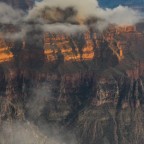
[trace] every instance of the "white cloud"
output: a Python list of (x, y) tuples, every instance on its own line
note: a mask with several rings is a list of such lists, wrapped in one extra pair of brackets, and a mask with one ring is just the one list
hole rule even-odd
[(20, 21), (23, 14), (23, 12), (19, 10), (15, 10), (10, 6), (9, 6), (4, 3), (0, 3), (0, 23), (3, 24), (16, 24)]
[[(0, 22), (3, 24), (8, 24), (10, 23), (20, 27), (23, 30), (14, 36), (17, 37), (21, 34), (22, 38), (25, 33), (31, 29), (35, 29), (38, 28), (45, 31), (48, 31), (72, 33), (76, 31), (86, 31), (89, 27), (91, 25), (98, 30), (102, 31), (104, 29), (110, 24), (121, 25), (119, 26), (126, 25), (134, 25), (140, 21), (141, 21), (142, 17), (140, 16), (140, 12), (127, 7), (119, 6), (116, 8), (112, 9), (106, 8), (108, 9), (103, 9), (99, 6), (97, 1), (95, 0), (44, 0), (40, 2), (36, 2), (35, 6), (24, 15), (24, 13), (18, 10), (15, 10), (9, 6), (3, 3), (0, 3)], [(86, 22), (91, 19), (91, 23), (88, 25)], [(46, 18), (45, 19), (41, 16), (45, 13)]]

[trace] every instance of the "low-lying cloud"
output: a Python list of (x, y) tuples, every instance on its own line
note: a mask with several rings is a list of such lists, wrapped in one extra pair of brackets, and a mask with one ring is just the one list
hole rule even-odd
[[(44, 134), (42, 130), (37, 126), (33, 123), (28, 121), (20, 121), (10, 122), (6, 121), (8, 122), (4, 122), (2, 126), (1, 125), (0, 142), (2, 144), (77, 144), (75, 137), (71, 134), (65, 134), (68, 138), (68, 140), (64, 140), (63, 137), (64, 135), (59, 133), (59, 129), (55, 127), (55, 129), (53, 126), (53, 128), (49, 126), (48, 127), (44, 124), (42, 125), (45, 125), (47, 129), (46, 130)], [(57, 134), (53, 132), (53, 131), (57, 132)]]
[[(141, 17), (139, 12), (130, 8), (121, 6), (117, 6), (119, 7), (112, 9), (108, 9), (110, 8), (104, 9), (100, 8), (97, 1), (93, 0), (78, 0), (80, 1), (74, 0), (66, 0), (68, 1), (62, 0), (44, 0), (41, 2), (37, 2), (35, 6), (32, 10), (30, 10), (28, 15), (27, 18), (29, 20), (41, 20), (41, 16), (45, 16), (47, 18), (42, 22), (53, 23), (73, 23), (81, 25), (85, 25), (87, 24), (86, 22), (91, 19), (91, 21), (94, 22), (97, 29), (99, 29), (99, 25), (96, 24), (99, 22), (104, 23), (103, 25), (113, 24), (120, 25), (133, 25), (140, 21)], [(92, 21), (94, 18), (95, 20), (96, 21)]]
[(125, 25), (134, 25), (139, 22), (140, 22), (142, 18), (140, 12), (132, 9), (128, 7), (120, 6), (116, 8), (112, 9), (108, 8), (105, 9), (101, 8), (96, 0), (78, 0), (80, 1), (74, 0), (42, 0), (44, 1), (36, 2), (33, 8), (26, 12), (23, 12), (19, 10), (15, 10), (11, 7), (3, 3), (0, 3), (0, 23), (3, 24), (11, 24), (20, 29), (14, 37), (15, 38), (22, 36), (23, 38), (27, 31), (34, 29), (39, 29), (45, 32), (54, 32), (73, 33), (79, 31), (86, 31), (91, 27), (97, 30), (102, 31), (108, 27), (110, 23), (111, 24), (122, 26)]
[(23, 14), (24, 13), (20, 10), (15, 10), (10, 6), (4, 3), (0, 3), (0, 23), (3, 24), (14, 24), (14, 25), (18, 24), (21, 19), (21, 18)]

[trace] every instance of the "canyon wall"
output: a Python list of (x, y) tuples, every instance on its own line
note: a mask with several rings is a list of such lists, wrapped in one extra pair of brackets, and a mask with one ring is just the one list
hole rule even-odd
[(143, 55), (143, 43), (144, 38), (143, 33), (138, 31), (136, 27), (110, 27), (102, 34), (94, 32), (78, 33), (72, 35), (49, 33), (44, 34), (38, 31), (33, 31), (29, 32), (24, 40), (17, 40), (11, 43), (1, 38), (1, 45), (0, 56), (1, 60), (0, 67), (0, 122), (18, 120), (23, 121), (28, 120), (38, 125), (40, 122), (50, 124), (57, 124), (75, 134), (80, 144), (104, 144), (108, 143), (113, 144), (141, 144), (143, 141), (143, 129), (144, 79), (143, 68), (144, 70)]
[[(26, 33), (25, 38), (12, 41), (0, 37), (0, 127), (1, 131), (0, 138), (0, 143), (6, 144), (13, 143), (10, 139), (20, 138), (19, 143), (28, 143), (26, 138), (31, 137), (35, 140), (30, 143), (50, 143), (48, 136), (50, 132), (54, 133), (54, 139), (62, 133), (67, 136), (67, 133), (74, 133), (78, 144), (142, 144), (144, 141), (144, 123), (143, 119), (144, 101), (144, 59), (143, 55), (144, 51), (144, 46), (143, 23), (136, 26), (126, 26), (120, 27), (111, 25), (102, 33), (90, 30), (86, 32), (82, 32), (70, 34), (60, 33), (44, 33), (38, 30), (32, 30)], [(33, 4), (31, 0), (20, 1), (16, 0), (3, 1), (17, 8), (25, 10), (30, 8)], [(71, 142), (69, 137), (65, 138), (65, 142), (56, 141), (51, 143), (72, 143), (76, 144), (76, 142)], [(49, 132), (46, 131), (54, 125), (59, 127)], [(9, 27), (6, 26), (7, 31), (10, 31)], [(20, 131), (19, 137), (17, 136)]]

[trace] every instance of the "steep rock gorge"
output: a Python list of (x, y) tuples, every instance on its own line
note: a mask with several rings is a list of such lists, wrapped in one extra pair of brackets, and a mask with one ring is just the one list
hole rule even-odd
[(2, 124), (4, 121), (21, 120), (27, 120), (32, 121), (38, 125), (40, 121), (50, 124), (57, 124), (75, 133), (79, 143), (86, 144), (92, 144), (96, 143), (101, 144), (134, 144), (136, 143), (141, 144), (143, 141), (143, 125), (144, 83), (143, 71), (144, 67), (143, 60), (143, 41), (144, 37), (142, 32), (138, 32), (135, 27), (111, 27), (101, 35), (95, 32), (80, 33), (72, 35), (48, 33), (44, 34), (38, 31), (33, 31), (29, 32), (24, 40), (18, 40), (14, 42), (9, 46), (7, 41), (2, 40), (1, 47), (7, 50), (11, 57), (1, 62), (0, 66), (0, 103), (1, 107), (0, 112), (0, 119)]

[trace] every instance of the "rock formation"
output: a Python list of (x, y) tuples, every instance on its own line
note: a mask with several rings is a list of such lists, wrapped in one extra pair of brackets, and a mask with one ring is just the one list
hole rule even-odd
[(144, 87), (144, 76), (143, 72), (144, 68), (143, 55), (143, 43), (144, 38), (143, 33), (139, 31), (137, 27), (112, 27), (114, 26), (108, 28), (102, 35), (95, 32), (77, 33), (72, 35), (49, 33), (44, 34), (38, 31), (33, 31), (29, 32), (24, 40), (18, 40), (11, 43), (1, 39), (0, 59), (6, 53), (0, 64), (0, 104), (1, 108), (0, 113), (0, 118), (1, 122), (5, 121), (9, 121), (13, 119), (18, 120), (25, 120), (33, 121), (37, 125), (40, 121), (48, 123), (55, 123), (60, 125), (64, 128), (71, 130), (76, 134), (79, 143), (84, 144), (103, 144), (107, 143), (114, 144), (141, 144), (143, 141), (143, 121)]
[[(68, 132), (74, 133), (79, 144), (142, 144), (144, 141), (144, 122), (143, 118), (144, 114), (144, 55), (144, 45), (143, 22), (134, 26), (126, 26), (120, 27), (111, 25), (102, 33), (90, 30), (86, 32), (70, 34), (62, 33), (44, 33), (38, 29), (34, 29), (26, 33), (25, 38), (12, 41), (1, 37), (0, 40), (0, 127), (1, 131), (0, 138), (0, 143), (4, 144), (15, 143), (49, 143), (50, 137), (48, 137), (51, 132), (55, 133), (51, 143), (59, 144), (64, 143), (75, 144), (76, 142), (71, 142), (69, 137), (66, 138)], [(15, 8), (26, 10), (30, 8), (33, 4), (33, 0), (0, 0), (0, 2), (5, 2)], [(56, 136), (60, 135), (65, 132), (64, 141), (56, 140)], [(59, 127), (49, 132), (47, 131), (52, 125)], [(5, 26), (7, 31), (11, 31), (11, 26)], [(116, 1), (115, 4), (120, 1)]]

